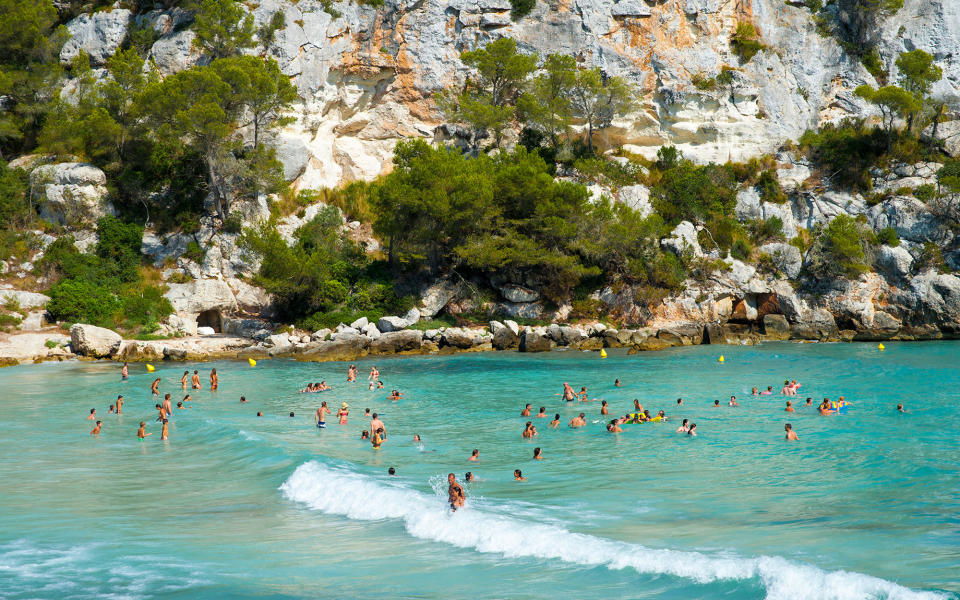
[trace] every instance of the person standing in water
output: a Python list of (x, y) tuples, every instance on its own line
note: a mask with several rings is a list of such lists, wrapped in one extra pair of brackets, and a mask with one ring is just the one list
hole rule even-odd
[(102, 425), (102, 421), (97, 420), (94, 428), (90, 433), (90, 435), (99, 435), (101, 430)]
[(784, 428), (786, 433), (785, 439), (789, 441), (798, 441), (798, 437), (795, 431), (793, 431), (791, 423), (787, 423)]
[(152, 396), (153, 395), (159, 395), (159, 385), (161, 381), (161, 377), (157, 377), (151, 385)]
[(384, 440), (386, 439), (385, 429), (385, 425), (379, 418), (377, 413), (373, 413), (370, 423), (371, 431), (375, 432), (379, 430)]
[(514, 474), (514, 480), (517, 481), (526, 481), (526, 478), (522, 476), (522, 474), (521, 470), (517, 469), (515, 469)]
[(126, 362), (125, 361), (121, 371), (121, 376), (122, 380), (127, 380), (129, 376), (129, 372), (128, 363)]
[(181, 386), (183, 390), (187, 390), (189, 375), (189, 371), (184, 371), (184, 373), (180, 380)]
[(454, 473), (448, 473), (448, 501), (452, 512), (455, 512), (459, 508), (464, 506), (465, 502), (465, 495), (462, 486), (457, 482)]
[(574, 391), (568, 382), (564, 382), (563, 385), (562, 399), (565, 401), (570, 402), (574, 401), (576, 395)]
[(338, 411), (337, 416), (339, 419), (339, 425), (346, 425), (349, 413), (348, 408), (348, 404), (345, 402), (343, 402), (341, 407)]
[(198, 370), (195, 370), (191, 378), (192, 389), (200, 389), (201, 387), (200, 379), (199, 377)]
[(372, 366), (371, 369), (368, 379), (371, 381), (377, 381), (379, 377), (380, 373), (379, 372), (375, 366)]
[(217, 372), (215, 368), (212, 368), (210, 375), (210, 381), (211, 391), (216, 391), (218, 387), (218, 377)]
[(792, 405), (791, 401), (786, 401), (786, 405), (785, 412), (795, 412), (795, 410), (792, 406)]
[(317, 410), (315, 414), (315, 423), (316, 427), (321, 429), (325, 428), (325, 416), (331, 413), (331, 412), (327, 406), (327, 402), (323, 401), (320, 406)]
[(686, 433), (690, 430), (689, 429), (688, 425), (689, 419), (684, 418), (680, 426), (677, 430), (677, 433)]
[(164, 397), (164, 400), (162, 405), (168, 419), (172, 413), (172, 407), (171, 396), (168, 392)]
[(548, 425), (549, 427), (554, 428), (558, 428), (560, 423), (560, 416), (557, 412), (557, 414), (555, 414), (553, 419)]
[(116, 414), (119, 415), (122, 413), (122, 407), (124, 403), (124, 400), (122, 395), (118, 395), (118, 397), (116, 403)]
[(691, 423), (689, 428), (687, 431), (687, 435), (689, 436), (696, 437), (697, 435), (696, 430), (695, 432), (696, 427), (696, 423)]
[(146, 436), (152, 435), (152, 433), (145, 433), (145, 422), (141, 421), (139, 424), (139, 428), (137, 432), (137, 436), (139, 441), (143, 442)]
[(527, 403), (524, 408), (520, 414), (520, 416), (525, 417), (530, 417), (531, 413), (531, 404)]
[(608, 415), (609, 411), (607, 407), (607, 401), (603, 400), (601, 405), (601, 409), (600, 414), (603, 415)]
[(535, 447), (533, 453), (533, 459), (536, 460), (542, 460), (542, 456), (541, 449), (540, 447)]
[(468, 458), (468, 462), (469, 461), (475, 462), (478, 461), (479, 455), (479, 451), (478, 449), (474, 449), (471, 454), (472, 455)]
[(167, 440), (168, 438), (168, 419), (165, 419), (162, 421), (161, 440)]
[(86, 417), (86, 420), (95, 420), (96, 418), (96, 409), (91, 407), (88, 417)]
[(384, 439), (384, 432), (383, 428), (378, 428), (380, 429), (376, 429), (371, 441), (373, 449), (380, 449)]

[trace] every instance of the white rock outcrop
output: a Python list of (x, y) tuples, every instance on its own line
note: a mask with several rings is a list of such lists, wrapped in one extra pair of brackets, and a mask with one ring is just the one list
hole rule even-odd
[(96, 358), (109, 357), (118, 351), (122, 342), (122, 336), (111, 330), (86, 324), (75, 324), (70, 328), (71, 344), (75, 353), (82, 355)]
[(86, 52), (90, 58), (91, 66), (101, 66), (117, 51), (126, 37), (132, 14), (130, 10), (122, 8), (110, 8), (112, 9), (98, 11), (91, 14), (82, 14), (68, 22), (66, 26), (70, 34), (70, 38), (63, 46), (60, 53), (60, 62), (67, 64), (78, 55), (81, 50)]
[(106, 176), (101, 169), (86, 163), (58, 163), (38, 166), (30, 175), (31, 187), (36, 200), (41, 206), (41, 218), (63, 225), (93, 225), (102, 216), (116, 214), (113, 205), (107, 201), (108, 191), (106, 185)]

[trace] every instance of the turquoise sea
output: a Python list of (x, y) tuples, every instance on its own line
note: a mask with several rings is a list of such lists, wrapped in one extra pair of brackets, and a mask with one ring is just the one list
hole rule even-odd
[[(960, 342), (889, 343), (883, 353), (871, 344), (766, 344), (754, 347), (703, 346), (632, 355), (562, 352), (543, 354), (494, 353), (359, 360), (361, 383), (345, 384), (346, 364), (263, 360), (254, 368), (243, 362), (157, 364), (162, 390), (182, 399), (178, 380), (184, 369), (219, 370), (221, 389), (196, 391), (188, 410), (175, 411), (169, 441), (162, 441), (144, 365), (132, 365), (130, 381), (121, 382), (118, 364), (88, 362), (21, 366), (0, 371), (0, 598), (689, 598), (762, 599), (958, 598), (960, 576)], [(628, 412), (635, 397), (654, 413), (665, 409), (669, 422), (626, 426), (623, 434), (608, 434), (599, 421), (600, 402), (565, 405), (558, 394), (564, 381), (610, 403), (614, 415)], [(466, 508), (452, 515), (446, 507), (446, 473), (475, 473)], [(526, 402), (561, 415), (563, 426), (554, 431), (538, 418), (539, 438), (521, 439)], [(366, 407), (382, 414), (389, 438), (379, 452), (359, 439)], [(344, 401), (350, 404), (349, 425), (315, 429), (312, 414), (323, 399), (335, 410)], [(750, 397), (750, 387), (779, 389), (786, 377), (801, 381), (796, 414), (785, 413), (782, 395)], [(802, 402), (843, 395), (851, 405), (847, 414), (822, 418)], [(305, 383), (324, 380), (336, 387), (331, 393), (297, 394)], [(365, 380), (375, 363), (387, 388), (370, 393)], [(93, 406), (104, 423), (101, 435), (93, 437), (86, 416)], [(675, 432), (684, 416), (698, 424), (696, 439)], [(587, 412), (588, 427), (573, 431), (565, 425), (579, 411)], [(107, 414), (108, 407), (121, 392), (128, 399), (121, 416)], [(801, 441), (785, 442), (783, 425), (791, 421)], [(136, 441), (138, 421), (146, 419), (151, 437)], [(398, 404), (384, 399), (393, 387), (406, 394)], [(473, 447), (481, 450), (478, 463), (466, 461)], [(544, 461), (531, 460), (535, 446), (542, 447)], [(726, 407), (730, 394), (737, 394), (740, 407)], [(517, 467), (529, 480), (512, 480)]]

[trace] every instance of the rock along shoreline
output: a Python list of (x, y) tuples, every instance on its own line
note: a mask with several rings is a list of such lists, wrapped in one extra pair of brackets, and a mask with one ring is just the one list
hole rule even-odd
[(512, 321), (491, 321), (489, 327), (453, 327), (427, 330), (405, 329), (372, 335), (359, 334), (347, 326), (336, 332), (321, 331), (310, 334), (276, 334), (262, 340), (226, 335), (198, 336), (146, 341), (126, 340), (111, 330), (84, 324), (73, 325), (69, 337), (60, 332), (19, 334), (0, 342), (0, 366), (69, 360), (104, 360), (118, 362), (200, 361), (241, 359), (290, 358), (306, 362), (348, 361), (371, 356), (452, 354), (466, 352), (502, 351), (543, 352), (559, 349), (598, 351), (605, 348), (629, 348), (629, 353), (661, 350), (674, 347), (702, 345), (752, 345), (767, 341), (830, 342), (915, 341), (960, 339), (960, 334), (930, 326), (886, 331), (841, 330), (834, 326), (791, 326), (783, 315), (765, 315), (759, 324), (674, 323), (661, 328), (615, 329), (599, 323), (584, 326), (576, 325), (521, 326)]

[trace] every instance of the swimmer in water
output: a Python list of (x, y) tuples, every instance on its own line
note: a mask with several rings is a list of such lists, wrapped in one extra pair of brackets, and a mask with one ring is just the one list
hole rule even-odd
[(471, 472), (467, 472), (465, 475), (465, 481), (466, 483), (470, 483), (474, 481), (474, 476)]
[(536, 460), (542, 460), (541, 448), (540, 447), (536, 447), (533, 452), (533, 459)]
[(533, 438), (532, 425), (532, 421), (527, 421), (523, 430), (522, 435), (523, 438)]
[(681, 406), (683, 405), (683, 401), (682, 398), (678, 398), (677, 401), (677, 406)]
[(621, 386), (621, 383), (619, 379), (616, 379), (614, 384), (616, 388)]
[(118, 395), (118, 397), (116, 403), (116, 414), (119, 415), (122, 413), (122, 407), (125, 401), (124, 400), (122, 395)]
[(257, 412), (257, 417), (263, 417), (263, 413), (260, 411)]
[(92, 435), (99, 435), (101, 430), (102, 425), (102, 421), (97, 420), (94, 429), (89, 433)]
[(373, 381), (369, 381), (368, 390), (368, 391), (372, 391), (375, 389), (375, 385)]
[(86, 416), (86, 420), (95, 420), (96, 418), (96, 410), (95, 408), (91, 408), (87, 418)]
[(242, 403), (246, 403), (247, 401), (244, 395), (240, 397), (240, 402)]
[(760, 393), (760, 395), (773, 395), (772, 386), (768, 386), (766, 391)]
[(189, 407), (184, 407), (182, 402), (178, 402), (177, 405), (177, 409), (180, 410), (181, 410)]
[(714, 407), (719, 407), (719, 404), (720, 406), (719, 400), (715, 400), (714, 403)]
[(643, 407), (641, 403), (640, 403), (638, 399), (634, 399), (633, 403), (634, 405), (634, 411), (639, 413), (643, 411)]
[(210, 388), (212, 391), (216, 391), (218, 387), (218, 376), (215, 368), (211, 370), (210, 377)]
[(529, 404), (526, 404), (524, 409), (521, 411), (520, 416), (526, 417), (530, 417), (531, 411), (531, 404), (527, 403)]
[(526, 478), (522, 476), (522, 474), (521, 470), (517, 469), (515, 469), (514, 474), (514, 480), (517, 481), (526, 481)]
[(785, 412), (795, 412), (795, 410), (792, 406), (792, 405), (791, 401), (786, 401), (786, 405)]
[(378, 380), (376, 383), (376, 389), (383, 389), (384, 387), (384, 385), (382, 381)]
[(735, 396), (731, 396), (728, 405), (731, 406), (739, 406), (739, 405), (736, 400), (736, 398)]
[(115, 411), (115, 405), (111, 404), (109, 407), (108, 412), (108, 414), (113, 414)]
[(331, 414), (331, 412), (327, 406), (325, 400), (317, 410), (315, 414), (315, 423), (316, 427), (321, 429), (325, 428), (325, 416)]
[(471, 454), (471, 455), (468, 459), (468, 461), (475, 462), (478, 460), (479, 456), (479, 451), (478, 449), (474, 449)]
[(612, 419), (609, 424), (607, 428), (609, 432), (614, 433), (619, 433), (624, 432), (620, 426), (618, 419)]
[(807, 398), (806, 399), (805, 406), (808, 407), (812, 407), (812, 399), (813, 398), (809, 397)]
[(902, 403), (898, 403), (896, 409), (898, 413), (905, 413), (907, 412), (903, 407)]
[(545, 411), (545, 407), (540, 407), (538, 414), (537, 413), (536, 418), (549, 418), (549, 416)]
[(189, 371), (184, 371), (184, 373), (180, 380), (182, 388), (183, 390), (187, 389), (187, 384), (189, 376)]
[(192, 400), (191, 396), (192, 395), (188, 394), (184, 396), (183, 401), (184, 402), (188, 402)]
[(465, 502), (465, 495), (463, 489), (457, 481), (453, 473), (448, 473), (448, 501), (452, 512), (455, 512), (459, 508), (464, 506)]
[(393, 401), (398, 401), (404, 396), (397, 391), (399, 390), (393, 389), (391, 395), (386, 399)]
[(367, 430), (363, 430), (361, 434), (361, 440), (367, 440), (370, 438), (369, 433)]
[(586, 386), (582, 386), (580, 392), (577, 393), (577, 397), (578, 397), (580, 402), (587, 402), (588, 400), (588, 394)]
[(348, 404), (345, 402), (343, 402), (341, 407), (336, 414), (339, 419), (339, 425), (346, 425), (347, 423), (349, 411), (348, 410)]
[(151, 385), (151, 389), (152, 395), (159, 395), (159, 386), (161, 379), (161, 378), (157, 377)]
[(129, 375), (129, 370), (128, 363), (124, 361), (124, 364), (122, 368), (121, 373), (122, 380), (124, 380), (128, 379)]
[(386, 440), (385, 428), (385, 424), (380, 420), (377, 413), (373, 413), (372, 418), (370, 422), (371, 431), (375, 432), (379, 431), (383, 439)]
[(605, 401), (602, 401), (600, 414), (603, 415), (608, 415), (609, 411), (607, 405), (607, 401), (603, 400)]
[(695, 431), (696, 427), (696, 423), (692, 423), (687, 431), (687, 435), (690, 436), (696, 437), (698, 435)]
[(380, 373), (375, 366), (372, 366), (371, 369), (368, 379), (372, 381), (376, 381), (379, 377)]
[(168, 419), (165, 419), (162, 421), (161, 440), (167, 440), (168, 438)]
[(357, 371), (355, 365), (351, 364), (348, 369), (347, 382), (356, 382)]
[(416, 443), (420, 443), (421, 441), (421, 436), (420, 438), (419, 434), (415, 434), (413, 440)]
[(200, 389), (201, 387), (199, 375), (196, 369), (191, 377), (191, 383), (193, 389)]
[(146, 436), (152, 435), (152, 433), (145, 433), (145, 422), (141, 421), (139, 424), (139, 428), (137, 432), (137, 436), (140, 441), (144, 441)]
[(688, 424), (689, 420), (685, 418), (680, 426), (677, 430), (677, 433), (687, 433), (689, 430)]
[(563, 385), (562, 399), (568, 402), (572, 402), (575, 398), (575, 394), (572, 388), (568, 382), (564, 382)]
[(830, 416), (833, 412), (831, 408), (830, 402), (828, 398), (824, 398), (823, 402), (819, 405), (818, 410), (821, 416)]
[(388, 467), (388, 475), (392, 476), (396, 476), (396, 470), (394, 467), (390, 467), (389, 469)]
[(759, 395), (757, 387), (753, 387), (751, 391), (751, 395), (755, 396)]
[(554, 419), (550, 422), (548, 426), (552, 428), (558, 428), (560, 423), (560, 416), (559, 414), (555, 414)]
[(572, 419), (568, 424), (571, 428), (575, 428), (584, 427), (586, 424), (585, 417), (585, 413), (581, 413)]
[(155, 408), (156, 408), (158, 412), (158, 416), (156, 420), (157, 422), (161, 421), (167, 417), (166, 412), (162, 405), (158, 403), (159, 404), (155, 404)]
[(785, 439), (789, 441), (798, 441), (799, 439), (795, 431), (793, 431), (791, 423), (787, 423), (784, 428), (786, 432)]
[(164, 398), (163, 405), (162, 403), (165, 413), (169, 416), (172, 412), (172, 407), (171, 394), (167, 393)]
[(374, 435), (372, 439), (372, 445), (373, 449), (380, 449), (381, 446), (384, 440), (383, 434), (384, 432), (383, 428), (378, 428), (380, 429), (376, 429)]

